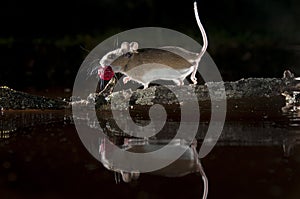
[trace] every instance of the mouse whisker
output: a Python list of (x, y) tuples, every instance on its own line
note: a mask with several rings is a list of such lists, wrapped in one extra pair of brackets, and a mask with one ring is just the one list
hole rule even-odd
[(90, 53), (90, 50), (86, 49), (84, 46), (80, 45), (80, 48), (85, 51), (89, 53)]

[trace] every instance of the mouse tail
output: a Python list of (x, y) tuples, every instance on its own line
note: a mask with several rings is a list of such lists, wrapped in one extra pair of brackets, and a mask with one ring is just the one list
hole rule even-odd
[(205, 52), (207, 48), (208, 44), (207, 36), (203, 26), (201, 23), (198, 12), (197, 6), (197, 2), (195, 0), (194, 5), (194, 10), (195, 16), (197, 23), (198, 26), (201, 32), (203, 41), (203, 45), (201, 50), (198, 56), (198, 60), (200, 61)]

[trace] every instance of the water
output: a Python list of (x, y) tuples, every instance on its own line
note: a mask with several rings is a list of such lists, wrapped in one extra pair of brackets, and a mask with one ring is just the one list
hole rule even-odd
[[(79, 138), (72, 120), (71, 112), (67, 110), (61, 111), (2, 111), (0, 123), (0, 198), (97, 198), (101, 197), (124, 198), (201, 198), (203, 193), (203, 183), (195, 159), (191, 158), (194, 149), (199, 149), (208, 125), (209, 111), (205, 110), (201, 113), (200, 129), (197, 135), (197, 145), (188, 145), (179, 140), (174, 142), (174, 146), (183, 146), (188, 148), (187, 155), (178, 160), (175, 167), (171, 167), (151, 174), (140, 174), (137, 180), (133, 180), (129, 183), (122, 182), (122, 176), (115, 175), (112, 169), (120, 173), (120, 169), (104, 166), (87, 151)], [(295, 92), (290, 94), (294, 100), (285, 102), (284, 98), (236, 100), (228, 102), (228, 114), (224, 129), (216, 147), (201, 162), (209, 182), (208, 198), (229, 198), (233, 199), (262, 198), (283, 198), (287, 199), (300, 198), (300, 148), (299, 144), (300, 134), (300, 116), (298, 108), (298, 94)], [(165, 133), (158, 136), (157, 141), (140, 141), (127, 137), (114, 126), (110, 113), (101, 112), (99, 122), (106, 125), (106, 132), (112, 141), (121, 146), (138, 146), (143, 147), (160, 145), (172, 137), (173, 133), (178, 127), (178, 121), (174, 114), (167, 122), (168, 127)], [(87, 115), (81, 119), (83, 125), (88, 125), (97, 132), (95, 121), (91, 121)], [(146, 116), (132, 114), (138, 123), (147, 123)]]

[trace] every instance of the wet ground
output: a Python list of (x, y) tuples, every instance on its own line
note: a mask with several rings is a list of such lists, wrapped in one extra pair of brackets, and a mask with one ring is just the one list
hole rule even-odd
[[(67, 109), (60, 110), (2, 110), (0, 118), (0, 192), (1, 198), (100, 198), (104, 197), (117, 198), (202, 198), (203, 184), (199, 173), (193, 173), (180, 177), (165, 177), (160, 175), (142, 174), (138, 180), (130, 183), (116, 183), (114, 173), (108, 170), (88, 152), (81, 142), (74, 125), (71, 110)], [(209, 189), (208, 198), (229, 198), (233, 199), (258, 198), (282, 198), (289, 199), (300, 198), (300, 148), (299, 143), (300, 127), (298, 111), (281, 109), (286, 105), (283, 97), (276, 98), (246, 99), (244, 101), (232, 100), (228, 102), (228, 109), (227, 118), (224, 129), (216, 147), (201, 161), (209, 181)], [(200, 146), (203, 136), (203, 131), (208, 125), (209, 112), (204, 109), (197, 138)], [(111, 119), (110, 113), (100, 112), (100, 123)], [(176, 128), (176, 118), (169, 121), (170, 129)], [(92, 122), (87, 116), (83, 121), (91, 126)], [(122, 138), (121, 133), (116, 133), (118, 139)]]

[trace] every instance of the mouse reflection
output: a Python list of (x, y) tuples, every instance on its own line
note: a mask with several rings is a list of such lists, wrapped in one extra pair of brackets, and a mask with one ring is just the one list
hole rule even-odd
[(202, 166), (196, 149), (197, 145), (197, 141), (196, 140), (191, 144), (182, 139), (164, 140), (150, 140), (146, 139), (126, 138), (113, 138), (113, 140), (108, 140), (106, 137), (100, 140), (99, 152), (102, 164), (109, 170), (115, 172), (115, 179), (116, 183), (120, 183), (121, 179), (125, 182), (130, 182), (139, 178), (141, 172), (134, 170), (130, 171), (124, 169), (119, 166), (114, 165), (113, 158), (109, 156), (109, 146), (108, 142), (112, 141), (116, 145), (122, 149), (128, 151), (136, 153), (145, 153), (157, 150), (167, 145), (175, 149), (181, 148), (185, 150), (184, 154), (178, 159), (166, 167), (156, 171), (150, 173), (150, 174), (168, 177), (179, 177), (184, 176), (191, 173), (200, 173), (203, 181), (204, 190), (203, 193), (203, 199), (207, 198), (208, 190), (208, 180), (206, 176)]

